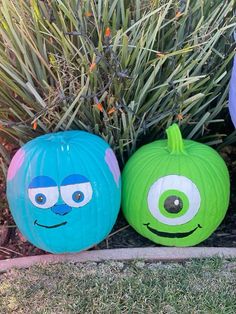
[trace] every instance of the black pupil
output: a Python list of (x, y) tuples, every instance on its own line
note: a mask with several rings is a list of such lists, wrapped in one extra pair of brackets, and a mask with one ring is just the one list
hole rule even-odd
[(183, 208), (183, 202), (180, 197), (174, 195), (172, 196), (167, 197), (164, 203), (164, 208), (165, 208), (167, 212), (176, 214), (180, 212)]
[(38, 203), (42, 203), (43, 201), (43, 196), (37, 196), (37, 201)]
[(78, 191), (75, 195), (75, 200), (78, 200), (76, 201), (80, 200), (81, 196), (81, 193), (79, 192)]

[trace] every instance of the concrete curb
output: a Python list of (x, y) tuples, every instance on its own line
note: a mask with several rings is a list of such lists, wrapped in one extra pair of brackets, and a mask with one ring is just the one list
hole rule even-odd
[(205, 247), (190, 247), (186, 248), (164, 247), (149, 247), (147, 248), (128, 248), (116, 249), (96, 250), (88, 251), (72, 254), (64, 254), (54, 255), (52, 254), (18, 258), (12, 259), (8, 259), (0, 261), (0, 272), (5, 272), (14, 268), (27, 268), (36, 264), (55, 263), (65, 262), (82, 263), (89, 261), (98, 262), (108, 260), (116, 260), (125, 261), (137, 259), (156, 261), (182, 261), (190, 259), (218, 256), (228, 258), (236, 258), (236, 248), (227, 248)]

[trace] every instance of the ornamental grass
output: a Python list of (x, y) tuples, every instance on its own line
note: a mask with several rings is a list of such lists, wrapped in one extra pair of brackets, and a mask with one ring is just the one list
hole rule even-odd
[[(236, 25), (234, 14), (235, 0), (198, 1), (194, 0), (177, 1), (173, 0), (146, 1), (104, 0), (91, 1), (65, 0), (0, 0), (0, 137), (6, 141), (18, 146), (41, 134), (72, 129), (82, 129), (99, 135), (109, 142), (122, 164), (141, 144), (163, 137), (166, 128), (176, 121), (181, 127), (184, 137), (197, 139), (211, 145), (231, 142), (233, 137), (229, 129), (225, 128), (227, 120), (228, 88), (234, 51), (232, 35)], [(9, 152), (0, 144), (2, 167), (5, 174), (10, 159)]]

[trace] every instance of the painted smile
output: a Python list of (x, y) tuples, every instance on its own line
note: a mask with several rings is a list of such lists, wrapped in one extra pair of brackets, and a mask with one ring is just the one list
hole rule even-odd
[(198, 226), (196, 228), (188, 232), (180, 233), (174, 233), (162, 232), (152, 228), (148, 225), (150, 225), (150, 223), (145, 223), (147, 224), (143, 224), (147, 227), (148, 230), (157, 235), (161, 237), (176, 238), (184, 238), (190, 235), (195, 232), (198, 228), (202, 228), (202, 227), (199, 223)]
[(40, 224), (36, 221), (38, 220), (35, 220), (34, 222), (34, 226), (35, 225), (46, 228), (51, 229), (52, 228), (56, 228), (67, 224), (67, 222), (63, 222), (59, 224), (49, 226)]

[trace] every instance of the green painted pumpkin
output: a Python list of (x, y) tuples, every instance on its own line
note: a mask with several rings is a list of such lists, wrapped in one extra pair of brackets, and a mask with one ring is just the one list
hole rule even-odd
[(198, 244), (209, 237), (222, 221), (228, 208), (230, 186), (228, 170), (223, 160), (215, 150), (205, 145), (189, 140), (183, 140), (178, 126), (175, 124), (167, 129), (167, 140), (156, 141), (140, 148), (130, 159), (126, 165), (122, 175), (123, 187), (122, 205), (124, 215), (131, 226), (140, 234), (156, 243), (169, 246), (190, 246)]

